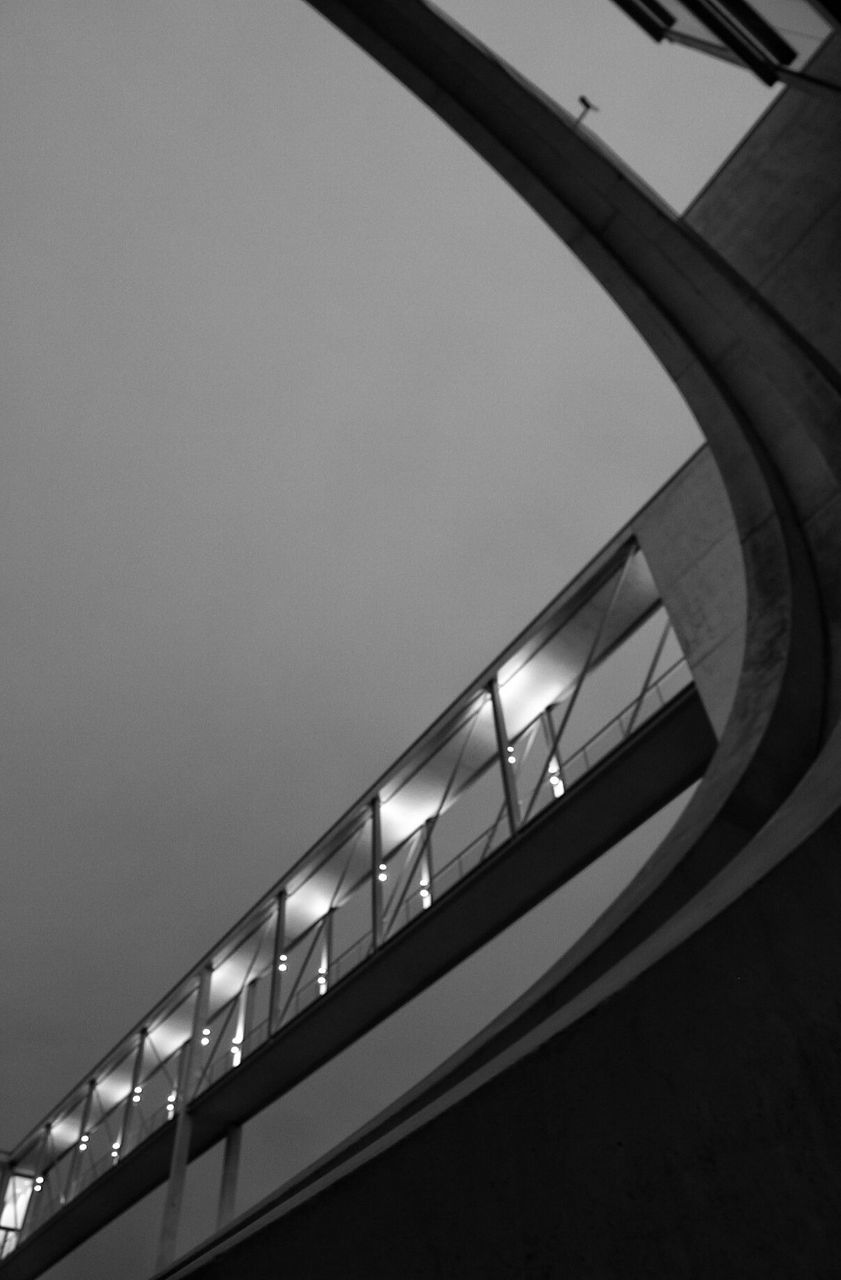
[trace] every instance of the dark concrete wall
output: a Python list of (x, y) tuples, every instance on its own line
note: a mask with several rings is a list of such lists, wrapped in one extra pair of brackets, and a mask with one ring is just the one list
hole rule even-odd
[(461, 1277), (586, 1280), (638, 1277), (703, 1280), (835, 1280), (841, 1271), (841, 929), (840, 824), (836, 822), (683, 946), (580, 1022), (378, 1158), (196, 1273), (206, 1280), (235, 1277), (334, 1280), (336, 1276), (456, 1280)]
[(808, 69), (810, 74), (839, 86), (837, 94), (817, 97), (797, 89), (788, 90), (770, 109), (687, 211), (684, 220), (746, 277), (837, 369), (841, 368), (841, 180), (841, 37), (839, 33), (821, 50)]

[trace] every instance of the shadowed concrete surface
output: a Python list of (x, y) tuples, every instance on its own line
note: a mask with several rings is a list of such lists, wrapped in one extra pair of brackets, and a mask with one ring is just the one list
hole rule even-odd
[(384, 1153), (198, 1269), (174, 1272), (216, 1278), (345, 1275), (436, 1277), (640, 1276), (826, 1278), (838, 1275), (841, 1123), (838, 1094), (841, 873), (837, 858), (839, 823), (835, 820), (792, 859), (685, 944), (613, 999)]
[[(841, 409), (832, 323), (838, 233), (837, 110), (790, 92), (759, 126), (743, 157), (732, 161), (683, 226), (517, 75), (413, 0), (391, 4), (314, 4), (420, 96), (497, 168), (591, 270), (640, 329), (698, 417), (721, 473), (736, 522), (747, 604), (744, 655), (737, 686), (715, 711), (723, 736), (710, 768), (683, 816), (639, 876), (574, 949), (499, 1021), (377, 1124), (167, 1275), (290, 1275), (826, 1277), (838, 1275), (841, 1150), (837, 1101), (841, 1056), (838, 838), (841, 764), (838, 720)], [(713, 238), (722, 257), (696, 234), (707, 217)], [(758, 174), (753, 213), (741, 191)], [(821, 75), (831, 76), (836, 51), (825, 52)]]
[[(796, 91), (785, 94), (760, 120), (750, 134), (691, 205), (684, 218), (818, 349), (837, 369), (841, 369), (841, 315), (838, 303), (841, 283), (841, 94), (816, 97)], [(817, 53), (809, 72), (832, 84), (841, 85), (841, 42), (836, 38)]]

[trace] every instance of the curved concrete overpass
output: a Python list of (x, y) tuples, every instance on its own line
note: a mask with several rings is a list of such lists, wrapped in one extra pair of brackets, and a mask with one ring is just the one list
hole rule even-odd
[(168, 1275), (273, 1275), (281, 1258), (289, 1274), (334, 1275), (352, 1251), (354, 1275), (633, 1275), (836, 1275), (841, 1167), (837, 1097), (841, 1058), (838, 840), (841, 761), (839, 718), (839, 564), (841, 560), (841, 387), (834, 369), (743, 278), (532, 85), (420, 0), (309, 1), (430, 106), (501, 174), (604, 286), (639, 330), (692, 409), (715, 455), (738, 529), (748, 610), (747, 641), (737, 690), (718, 749), (691, 803), (640, 876), (568, 956), (493, 1027), (389, 1114)]

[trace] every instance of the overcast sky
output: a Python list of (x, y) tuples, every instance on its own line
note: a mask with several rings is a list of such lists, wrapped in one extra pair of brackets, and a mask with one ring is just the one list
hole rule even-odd
[[(458, 138), (300, 0), (6, 0), (0, 19), (2, 354), (2, 820), (0, 1146), (13, 1145), (343, 810), (653, 492), (700, 442), (692, 420), (639, 339), (568, 253)], [(684, 205), (771, 97), (736, 68), (650, 42), (606, 0), (450, 0), (444, 7), (570, 108), (583, 91), (601, 108), (587, 122), (676, 206)]]

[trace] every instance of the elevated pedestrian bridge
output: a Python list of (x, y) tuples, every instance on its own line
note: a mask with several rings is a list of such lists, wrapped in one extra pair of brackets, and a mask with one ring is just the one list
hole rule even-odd
[(634, 525), (628, 527), (544, 610), (355, 804), (18, 1144), (10, 1160), (2, 1214), (2, 1277), (35, 1276), (143, 1195), (170, 1179), (169, 1233), (174, 1236), (186, 1165), (273, 1101), (580, 871), (702, 774), (716, 741)]

